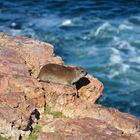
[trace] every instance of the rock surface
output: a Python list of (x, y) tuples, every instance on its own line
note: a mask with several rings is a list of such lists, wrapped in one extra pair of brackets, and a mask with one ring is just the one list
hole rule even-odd
[(60, 140), (58, 139), (65, 140), (65, 139), (72, 140), (81, 140), (79, 139), (86, 140), (105, 140), (103, 139), (110, 140), (130, 140), (134, 139), (134, 137), (126, 134), (123, 134), (122, 131), (119, 130), (113, 127), (112, 127), (104, 122), (102, 122), (98, 120), (90, 118), (82, 118), (80, 119), (63, 119), (57, 120), (43, 127), (42, 131), (39, 135), (39, 140), (47, 139), (48, 140)]
[(0, 33), (0, 135), (8, 138), (17, 139), (24, 139), (29, 136), (27, 135), (32, 136), (36, 129), (36, 124), (39, 124), (42, 129), (37, 131), (36, 135), (36, 139), (59, 140), (68, 140), (72, 139), (79, 140), (83, 139), (95, 140), (110, 139), (114, 140), (118, 139), (127, 140), (140, 140), (140, 121), (133, 116), (126, 113), (122, 113), (115, 109), (110, 108), (106, 108), (102, 106), (95, 103), (98, 98), (102, 95), (103, 88), (103, 84), (97, 79), (89, 75), (79, 80), (76, 84), (76, 88), (66, 85), (59, 84), (38, 82), (36, 78), (38, 74), (41, 67), (46, 64), (51, 63), (64, 64), (60, 56), (55, 56), (53, 49), (53, 46), (47, 43), (41, 42), (31, 39), (23, 37), (18, 37), (8, 36), (3, 33)]

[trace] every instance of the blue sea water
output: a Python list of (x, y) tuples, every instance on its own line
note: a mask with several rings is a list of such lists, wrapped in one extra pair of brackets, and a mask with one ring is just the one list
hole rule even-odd
[(68, 64), (73, 64), (81, 66), (85, 68), (87, 72), (88, 72), (102, 81), (105, 87), (103, 96), (100, 98), (99, 103), (105, 106), (118, 108), (121, 111), (130, 113), (140, 118), (140, 1), (138, 0), (64, 0), (0, 0), (0, 30), (10, 35), (21, 35), (37, 39), (48, 42), (54, 45), (56, 54), (62, 56), (63, 60)]

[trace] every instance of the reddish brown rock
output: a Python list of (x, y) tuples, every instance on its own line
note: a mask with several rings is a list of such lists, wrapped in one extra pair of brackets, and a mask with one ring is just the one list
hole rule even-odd
[(85, 79), (82, 79), (84, 80), (80, 82), (82, 83), (82, 82), (86, 84), (82, 86), (81, 86), (78, 91), (78, 94), (81, 99), (85, 101), (89, 101), (90, 102), (95, 103), (98, 98), (102, 95), (103, 88), (104, 88), (102, 83), (97, 79), (89, 75), (87, 75)]
[(49, 105), (52, 107), (53, 111), (61, 111), (66, 117), (75, 118), (81, 118), (88, 117), (100, 120), (105, 122), (111, 126), (118, 129), (123, 131), (125, 133), (129, 134), (133, 134), (137, 133), (138, 130), (139, 132), (140, 125), (140, 121), (133, 116), (126, 113), (119, 112), (118, 110), (110, 108), (106, 108), (102, 106), (90, 102), (86, 102), (79, 99), (78, 101), (77, 99), (73, 102), (75, 103), (63, 104), (58, 104), (59, 102), (57, 98), (54, 105), (54, 100), (53, 103), (49, 102)]
[[(32, 62), (33, 62), (33, 67), (35, 67), (34, 63), (38, 58), (35, 59), (36, 55), (39, 55), (36, 53), (33, 54), (32, 48), (34, 51), (33, 47), (35, 47), (45, 52), (47, 52), (48, 56), (48, 58), (50, 54), (50, 59), (55, 60), (55, 58), (53, 55), (53, 48), (48, 44), (38, 42), (31, 39), (17, 37), (13, 37), (7, 36), (3, 34), (0, 34), (0, 116), (1, 114), (0, 134), (7, 137), (12, 137), (16, 139), (21, 135), (21, 130), (25, 132), (27, 132), (23, 130), (28, 130), (32, 127), (32, 123), (34, 123), (38, 118), (39, 120), (39, 114), (38, 110), (41, 108), (44, 108), (45, 102), (45, 96), (41, 86), (34, 78), (30, 76), (29, 69), (31, 67), (27, 66)], [(38, 62), (38, 64), (43, 65), (43, 62)], [(44, 47), (44, 50), (40, 49)], [(32, 60), (32, 58), (34, 59), (36, 60)], [(43, 59), (47, 56), (44, 56), (44, 58)], [(27, 63), (28, 61), (28, 64), (24, 64)], [(4, 123), (5, 125), (2, 124)]]
[[(76, 89), (71, 86), (59, 84), (38, 82), (36, 79), (37, 76), (41, 67), (46, 64), (51, 63), (63, 64), (61, 57), (55, 55), (53, 50), (53, 46), (47, 43), (41, 42), (31, 39), (24, 37), (16, 37), (8, 36), (0, 32), (0, 135), (4, 136), (8, 138), (17, 139), (22, 136), (22, 139), (26, 135), (28, 135), (33, 125), (37, 122), (43, 127), (43, 131), (39, 135), (39, 139), (46, 139), (46, 137), (51, 140), (60, 139), (99, 139), (97, 140), (106, 139), (114, 139), (118, 138), (121, 139), (140, 140), (140, 121), (134, 117), (126, 113), (122, 113), (115, 109), (106, 108), (99, 105), (94, 104), (98, 98), (102, 95), (103, 85), (99, 80), (89, 75), (84, 78), (80, 79), (76, 84)], [(52, 113), (46, 115), (43, 113), (45, 104), (50, 105)], [(61, 111), (65, 117), (62, 119), (56, 119), (56, 117), (53, 117), (53, 110), (55, 113)], [(46, 123), (50, 123), (50, 124), (46, 126)]]
[(90, 118), (82, 118), (80, 119), (63, 119), (54, 121), (54, 122), (44, 126), (41, 133), (39, 135), (38, 140), (76, 140), (106, 140), (134, 140), (135, 138), (135, 137), (125, 134), (121, 131), (117, 129), (112, 127), (104, 122), (102, 122), (98, 120)]

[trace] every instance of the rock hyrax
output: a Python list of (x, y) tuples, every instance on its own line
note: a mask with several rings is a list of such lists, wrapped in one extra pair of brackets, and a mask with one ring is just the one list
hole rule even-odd
[(62, 84), (71, 85), (76, 82), (81, 78), (85, 76), (87, 74), (84, 70), (83, 68), (79, 67), (70, 67), (57, 64), (46, 64), (48, 65), (44, 65), (41, 69), (39, 74), (37, 78), (38, 78), (39, 81), (48, 82), (58, 83)]

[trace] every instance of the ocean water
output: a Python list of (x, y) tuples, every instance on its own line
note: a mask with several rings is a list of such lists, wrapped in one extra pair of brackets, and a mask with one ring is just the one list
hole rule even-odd
[(117, 108), (121, 111), (130, 113), (140, 118), (140, 0), (117, 0), (116, 2), (113, 0), (46, 0), (0, 0), (0, 30), (10, 35), (21, 35), (37, 39), (51, 43), (55, 46), (55, 53), (63, 58), (66, 64), (73, 64), (81, 66), (85, 68), (87, 72), (88, 72), (102, 81), (105, 87), (103, 95), (98, 102), (104, 106)]

